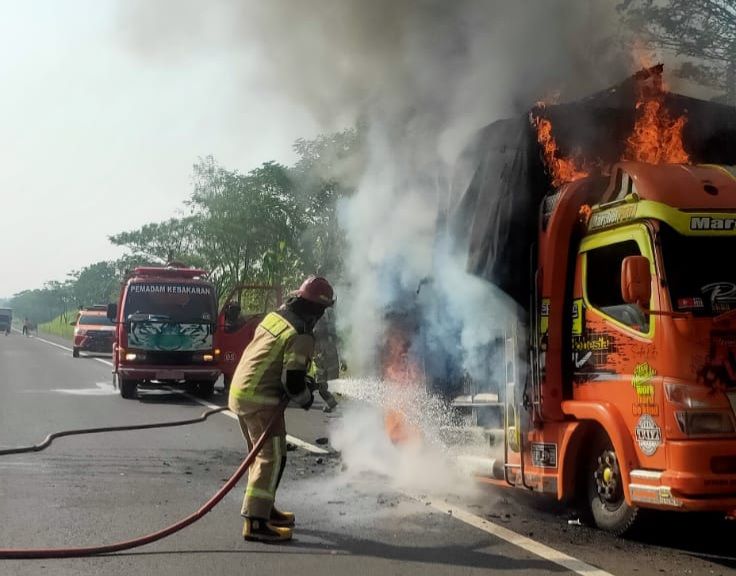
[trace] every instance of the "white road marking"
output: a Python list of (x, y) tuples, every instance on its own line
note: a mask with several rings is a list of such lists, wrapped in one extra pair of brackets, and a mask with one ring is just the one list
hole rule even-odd
[[(73, 353), (73, 349), (45, 339), (37, 336), (34, 337), (34, 339), (56, 347)], [(113, 367), (112, 362), (102, 359), (103, 358), (92, 357), (92, 359), (108, 366)]]
[[(587, 563), (513, 531), (451, 504), (445, 502), (429, 501), (429, 505), (436, 510), (445, 514), (450, 514), (455, 518), (471, 526), (483, 531), (544, 559), (561, 566), (577, 574), (584, 576), (613, 576), (612, 574)], [(420, 502), (427, 503), (427, 499), (407, 493), (407, 495)]]
[(117, 395), (118, 393), (117, 389), (113, 386), (111, 382), (97, 382), (95, 388), (79, 389), (56, 389), (50, 390), (53, 392), (74, 395), (96, 396), (109, 395)]

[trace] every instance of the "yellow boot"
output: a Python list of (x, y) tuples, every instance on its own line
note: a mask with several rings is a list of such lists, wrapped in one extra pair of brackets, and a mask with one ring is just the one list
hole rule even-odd
[(245, 520), (243, 528), (243, 535), (244, 539), (249, 541), (272, 542), (284, 542), (292, 539), (292, 531), (290, 528), (274, 526), (269, 520), (250, 517)]
[(294, 526), (295, 522), (295, 517), (294, 513), (285, 511), (281, 511), (275, 508), (275, 505), (272, 509), (270, 518), (269, 522), (272, 526), (279, 527), (290, 527)]

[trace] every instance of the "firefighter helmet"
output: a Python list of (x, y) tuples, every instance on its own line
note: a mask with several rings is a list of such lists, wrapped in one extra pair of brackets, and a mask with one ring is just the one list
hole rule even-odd
[(332, 287), (326, 279), (318, 276), (310, 275), (304, 281), (294, 295), (307, 301), (319, 304), (326, 307), (332, 306), (335, 302), (334, 292)]

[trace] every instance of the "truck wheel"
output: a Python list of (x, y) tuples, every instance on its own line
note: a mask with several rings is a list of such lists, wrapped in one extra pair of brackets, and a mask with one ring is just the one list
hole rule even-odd
[(223, 375), (223, 380), (224, 390), (225, 392), (229, 391), (230, 386), (232, 381), (232, 375)]
[(125, 399), (134, 399), (137, 394), (137, 381), (123, 378), (119, 378), (118, 381), (119, 385), (119, 389), (121, 397)]
[(196, 396), (200, 398), (209, 398), (213, 395), (215, 383), (213, 382), (197, 382), (193, 387), (193, 391)]
[(78, 347), (73, 347), (73, 351), (72, 354), (74, 358), (79, 358), (80, 353)]
[(599, 528), (618, 536), (622, 535), (628, 531), (634, 526), (638, 513), (638, 508), (629, 506), (625, 500), (622, 477), (616, 453), (610, 440), (605, 433), (600, 433), (594, 442), (588, 458), (587, 483), (587, 497), (594, 523)]

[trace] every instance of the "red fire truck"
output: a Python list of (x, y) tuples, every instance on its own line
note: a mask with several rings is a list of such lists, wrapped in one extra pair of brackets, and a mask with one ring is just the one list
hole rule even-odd
[(108, 306), (107, 315), (116, 325), (113, 353), (113, 376), (123, 398), (135, 398), (138, 387), (166, 385), (183, 386), (203, 398), (211, 395), (220, 373), (215, 338), (217, 311), (216, 287), (207, 279), (205, 270), (171, 266), (135, 268), (123, 282), (118, 302)]

